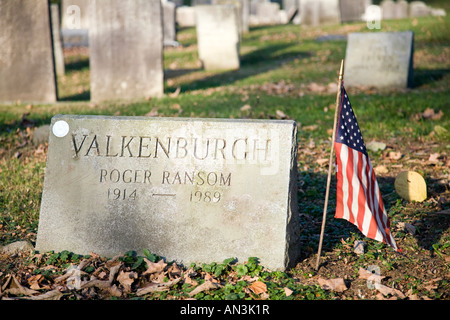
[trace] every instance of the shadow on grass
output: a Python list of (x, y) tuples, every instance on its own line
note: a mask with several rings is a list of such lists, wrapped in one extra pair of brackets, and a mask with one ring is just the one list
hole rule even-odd
[(88, 57), (84, 57), (82, 58), (74, 59), (74, 60), (70, 62), (65, 64), (65, 72), (80, 71), (84, 69), (89, 69), (90, 65), (89, 64), (89, 59)]
[(434, 69), (430, 70), (424, 69), (414, 69), (413, 82), (413, 88), (415, 88), (435, 82), (440, 80), (450, 73), (450, 69)]
[(66, 96), (58, 98), (58, 101), (90, 101), (90, 90), (89, 90), (81, 92), (81, 93), (68, 96)]
[[(204, 89), (231, 84), (237, 81), (276, 69), (286, 63), (295, 59), (304, 59), (312, 55), (308, 52), (287, 50), (295, 44), (278, 44), (276, 45), (269, 45), (241, 56), (240, 61), (240, 68), (236, 70), (225, 71), (211, 75), (206, 75), (203, 79), (194, 81), (180, 86), (181, 91)], [(200, 71), (202, 69), (183, 69), (179, 70), (170, 70), (167, 76), (172, 78), (192, 72)], [(173, 86), (167, 89), (174, 90)]]

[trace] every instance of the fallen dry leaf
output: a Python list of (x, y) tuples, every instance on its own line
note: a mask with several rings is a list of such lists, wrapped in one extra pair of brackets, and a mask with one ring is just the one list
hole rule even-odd
[(219, 283), (215, 283), (210, 281), (205, 281), (204, 283), (200, 285), (190, 292), (189, 291), (189, 296), (192, 297), (201, 292), (212, 289), (216, 289), (222, 287)]
[(118, 288), (116, 284), (115, 284), (108, 289), (111, 295), (117, 297), (121, 297), (122, 295), (122, 291)]
[(344, 282), (343, 278), (339, 278), (327, 279), (319, 278), (318, 281), (322, 288), (326, 290), (330, 290), (338, 292), (342, 292), (348, 289)]
[(166, 291), (172, 286), (179, 282), (182, 278), (180, 277), (181, 278), (176, 278), (176, 279), (161, 283), (157, 283), (153, 282), (147, 284), (143, 287), (138, 289), (135, 293), (139, 296), (144, 295), (148, 293), (162, 291)]
[(396, 289), (388, 287), (382, 284), (378, 283), (375, 286), (376, 289), (385, 296), (389, 295), (393, 295), (401, 299), (403, 299), (407, 297), (400, 291)]
[(432, 153), (434, 154), (430, 154), (429, 157), (428, 161), (432, 163), (436, 163), (440, 161), (437, 159), (441, 156), (440, 155), (439, 153)]
[(374, 169), (375, 173), (378, 174), (386, 174), (390, 171), (385, 166), (381, 165), (377, 165)]
[(425, 119), (440, 120), (444, 114), (441, 109), (437, 114), (432, 108), (428, 108), (422, 113), (422, 117)]
[(60, 300), (63, 295), (60, 290), (63, 287), (59, 287), (55, 289), (39, 295), (34, 296), (26, 297), (23, 299), (30, 300)]
[(291, 295), (293, 292), (294, 291), (286, 287), (284, 287), (285, 294), (287, 297)]
[(8, 280), (5, 283), (2, 288), (3, 293), (9, 293), (15, 295), (22, 295), (31, 296), (31, 295), (39, 293), (38, 291), (26, 288), (27, 287), (22, 286), (15, 276), (10, 276)]
[(330, 160), (327, 159), (317, 159), (316, 162), (318, 164), (321, 166), (325, 164)]
[(30, 289), (37, 290), (41, 289), (40, 281), (44, 280), (44, 276), (42, 274), (38, 274), (32, 276), (27, 280), (29, 285), (30, 285)]
[(178, 96), (181, 90), (180, 86), (179, 88), (178, 86), (176, 90), (175, 91), (175, 92), (167, 94), (170, 96), (168, 97), (172, 97), (173, 98)]
[(122, 269), (119, 273), (118, 277), (117, 275), (117, 280), (124, 288), (125, 292), (130, 292), (131, 290), (131, 285), (132, 285), (134, 281), (138, 276), (136, 272), (124, 272)]
[(240, 111), (246, 111), (251, 109), (251, 106), (247, 104), (243, 106), (240, 108)]
[(97, 279), (93, 279), (82, 284), (80, 289), (90, 288), (92, 287), (96, 287), (100, 289), (107, 289), (111, 286), (110, 285), (109, 281), (106, 281)]
[(305, 126), (301, 128), (305, 131), (314, 131), (318, 129), (318, 125), (314, 124), (315, 125)]
[(147, 265), (147, 270), (142, 274), (144, 275), (149, 274), (162, 272), (167, 265), (162, 259), (160, 260), (156, 263), (152, 262), (149, 260), (145, 258), (144, 257), (144, 261), (145, 261)]
[(287, 117), (287, 115), (283, 112), (280, 110), (276, 110), (276, 116), (280, 118), (281, 119), (286, 119)]
[(249, 288), (252, 292), (258, 295), (267, 291), (267, 286), (264, 282), (260, 281), (255, 281)]
[(402, 153), (400, 152), (389, 152), (389, 155), (388, 156), (390, 160), (398, 160), (402, 158)]

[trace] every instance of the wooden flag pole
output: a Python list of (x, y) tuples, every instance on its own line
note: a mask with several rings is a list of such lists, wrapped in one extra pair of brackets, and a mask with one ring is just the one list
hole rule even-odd
[(334, 144), (336, 132), (337, 120), (339, 110), (340, 106), (341, 94), (341, 87), (343, 78), (343, 74), (344, 60), (342, 60), (341, 63), (338, 81), (338, 89), (336, 101), (334, 121), (333, 128), (331, 149), (329, 161), (327, 184), (323, 214), (323, 215), (319, 245), (317, 256), (316, 265), (315, 269), (318, 270), (319, 266), (320, 258), (322, 247), (325, 226), (326, 222), (326, 218), (328, 203), (330, 185), (331, 179), (331, 175), (333, 162)]

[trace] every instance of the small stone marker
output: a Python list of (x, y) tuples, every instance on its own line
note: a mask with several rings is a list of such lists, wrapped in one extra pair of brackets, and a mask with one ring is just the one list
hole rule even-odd
[(14, 1), (0, 1), (0, 101), (36, 101), (55, 102), (57, 98), (57, 93), (50, 20), (48, 1), (44, 0), (29, 1), (25, 0), (18, 0)]
[(346, 87), (359, 86), (364, 86), (380, 88), (404, 88), (412, 86), (413, 66), (413, 47), (414, 35), (412, 31), (404, 32), (349, 33), (348, 37), (344, 78)]
[(297, 199), (296, 143), (297, 127), (295, 121), (282, 121), (124, 117), (58, 115), (52, 119), (36, 249), (42, 251), (69, 251), (81, 254), (95, 253), (110, 257), (133, 249), (140, 254), (146, 249), (167, 259), (180, 261), (185, 264), (219, 262), (235, 256), (242, 262), (252, 256), (260, 258), (261, 264), (270, 269), (283, 269), (294, 264), (299, 254), (299, 233)]
[(53, 40), (54, 56), (56, 74), (59, 76), (63, 76), (65, 73), (65, 67), (63, 49), (62, 41), (61, 30), (59, 15), (59, 8), (58, 4), (51, 4), (51, 20)]
[(129, 100), (161, 96), (163, 92), (163, 50), (162, 7), (160, 1), (137, 0), (130, 1), (116, 0), (93, 0), (90, 4), (91, 13), (89, 29), (91, 100), (95, 102), (120, 99)]
[(392, 19), (396, 19), (397, 15), (397, 3), (392, 0), (383, 0), (380, 4), (380, 5), (382, 12), (382, 16), (383, 20)]
[(240, 45), (239, 26), (237, 10), (233, 5), (202, 5), (195, 7), (196, 13), (196, 25), (198, 46), (199, 58), (206, 70), (227, 70), (238, 69), (240, 65), (239, 47)]
[(163, 27), (164, 41), (167, 42), (171, 42), (176, 41), (176, 16), (175, 14), (176, 10), (176, 6), (173, 2), (165, 1), (167, 2), (162, 2), (163, 10)]
[(426, 183), (423, 177), (419, 173), (412, 171), (404, 171), (399, 174), (396, 178), (394, 183), (397, 194), (407, 201), (414, 201), (421, 202), (427, 199), (427, 188)]
[(181, 6), (176, 8), (176, 23), (177, 23), (179, 27), (193, 27), (196, 25), (195, 16), (195, 7), (183, 6)]

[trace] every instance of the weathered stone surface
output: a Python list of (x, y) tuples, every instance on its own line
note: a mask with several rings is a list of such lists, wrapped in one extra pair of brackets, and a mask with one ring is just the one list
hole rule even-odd
[(383, 20), (392, 19), (396, 19), (396, 14), (397, 16), (396, 10), (397, 4), (392, 0), (383, 0), (380, 4), (380, 5), (382, 12), (382, 16)]
[(171, 260), (176, 260), (186, 264), (220, 262), (229, 257), (236, 257), (242, 262), (251, 256), (259, 257), (264, 266), (274, 269), (282, 269), (293, 264), (299, 255), (296, 162), (296, 125), (295, 121), (230, 120), (130, 117), (74, 116), (58, 115), (52, 120), (37, 240), (37, 250), (70, 251), (81, 254), (93, 252), (110, 257), (131, 250), (141, 253), (145, 249)]
[(177, 24), (181, 27), (193, 27), (196, 25), (195, 16), (195, 7), (183, 6), (176, 8), (176, 20)]
[(161, 6), (161, 1), (135, 0), (131, 1), (113, 0), (91, 0), (91, 17), (89, 30), (91, 94), (91, 100), (95, 102), (120, 99), (129, 100), (138, 99), (146, 97), (161, 96), (163, 92), (163, 38)]
[(427, 16), (431, 14), (431, 9), (422, 1), (413, 1), (409, 4), (410, 8), (410, 17), (420, 17)]
[(337, 24), (341, 22), (339, 7), (339, 0), (300, 0), (300, 9), (301, 21), (302, 25), (310, 26), (314, 26), (328, 24)]
[(38, 101), (53, 102), (57, 100), (56, 77), (54, 63), (48, 0), (29, 1), (25, 0), (16, 1), (0, 1), (0, 100), (7, 101)]
[(250, 9), (249, 0), (213, 0), (212, 3), (214, 5), (232, 5), (236, 7), (238, 16), (238, 26), (239, 34), (241, 34), (245, 33), (249, 31), (249, 13)]
[(206, 5), (202, 6), (196, 6), (196, 25), (198, 46), (199, 58), (206, 70), (219, 70), (238, 69), (240, 66), (239, 48), (240, 44), (238, 15), (236, 7), (229, 5)]
[(59, 8), (58, 4), (51, 4), (51, 20), (53, 40), (54, 56), (55, 66), (55, 70), (57, 75), (61, 76), (65, 74), (65, 67), (63, 49), (62, 43), (61, 28), (59, 16)]
[(365, 86), (381, 88), (405, 88), (412, 85), (413, 68), (413, 49), (414, 35), (412, 31), (405, 32), (387, 32), (365, 33), (350, 33), (348, 39), (345, 63), (344, 78), (346, 87), (357, 86)]
[(0, 246), (0, 253), (5, 254), (11, 255), (14, 254), (21, 252), (34, 250), (34, 248), (32, 244), (28, 241), (17, 241), (15, 242), (14, 242), (4, 246)]
[(339, 0), (340, 14), (342, 22), (361, 21), (367, 7), (368, 7), (372, 4), (372, 0)]

